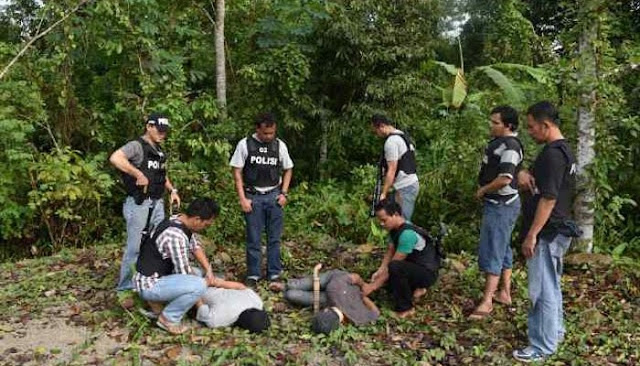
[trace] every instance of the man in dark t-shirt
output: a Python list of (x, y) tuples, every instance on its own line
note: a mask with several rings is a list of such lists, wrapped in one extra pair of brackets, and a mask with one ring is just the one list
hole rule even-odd
[(526, 348), (514, 351), (513, 355), (518, 360), (525, 362), (539, 361), (554, 353), (564, 336), (561, 284), (562, 258), (570, 244), (571, 238), (562, 230), (570, 216), (576, 173), (575, 158), (568, 143), (564, 138), (559, 127), (558, 112), (551, 103), (544, 101), (532, 105), (527, 112), (528, 133), (538, 144), (546, 144), (537, 157), (531, 172), (522, 171), (518, 177), (520, 187), (524, 189), (523, 196), (523, 228), (522, 253), (527, 258), (528, 276), (528, 290), (531, 303), (528, 319), (528, 334), (529, 344)]

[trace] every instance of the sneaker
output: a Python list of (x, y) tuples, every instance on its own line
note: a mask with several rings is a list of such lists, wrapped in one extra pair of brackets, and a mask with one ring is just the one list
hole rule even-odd
[(269, 276), (269, 281), (272, 282), (278, 282), (280, 279), (280, 274), (276, 274), (278, 275), (273, 275)]
[(259, 279), (259, 277), (254, 276), (250, 276), (246, 278), (245, 283), (246, 286), (254, 289), (257, 287)]
[(543, 353), (536, 351), (533, 347), (529, 346), (523, 349), (513, 351), (513, 357), (517, 360), (521, 362), (526, 363), (544, 361), (545, 357)]

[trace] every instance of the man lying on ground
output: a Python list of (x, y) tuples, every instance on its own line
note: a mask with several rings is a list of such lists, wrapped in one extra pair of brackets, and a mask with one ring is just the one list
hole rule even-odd
[(248, 330), (252, 333), (260, 333), (268, 328), (270, 324), (267, 312), (263, 310), (263, 303), (259, 296), (251, 289), (245, 289), (239, 290), (209, 287), (201, 299), (201, 303), (197, 310), (196, 319), (211, 328), (235, 326)]
[[(366, 284), (359, 275), (340, 270), (330, 270), (319, 275), (320, 292), (319, 305), (326, 308), (315, 315), (312, 322), (313, 330), (317, 333), (323, 333), (327, 334), (338, 328), (340, 324), (347, 320), (356, 325), (362, 325), (375, 322), (379, 316), (380, 312), (374, 303), (367, 297), (362, 295), (362, 286)], [(301, 306), (312, 306), (314, 301), (313, 284), (313, 278), (310, 276), (302, 278), (289, 280), (286, 285), (270, 286), (272, 290), (284, 291), (284, 298), (291, 303)]]

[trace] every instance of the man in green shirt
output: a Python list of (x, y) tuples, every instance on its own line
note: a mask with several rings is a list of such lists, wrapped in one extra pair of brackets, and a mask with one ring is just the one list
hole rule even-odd
[(389, 232), (389, 245), (378, 270), (372, 275), (370, 284), (363, 285), (363, 295), (367, 296), (372, 292), (383, 286), (388, 280), (389, 288), (395, 301), (395, 310), (400, 317), (408, 317), (414, 313), (413, 304), (413, 298), (417, 298), (425, 294), (427, 288), (434, 284), (437, 278), (440, 259), (438, 251), (425, 230), (412, 224), (404, 218), (399, 204), (388, 200), (383, 200), (376, 205), (375, 212), (381, 226)]

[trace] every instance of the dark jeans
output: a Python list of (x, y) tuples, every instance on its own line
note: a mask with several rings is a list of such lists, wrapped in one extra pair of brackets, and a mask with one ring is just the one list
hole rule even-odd
[(389, 274), (388, 287), (395, 301), (395, 311), (400, 312), (408, 310), (413, 307), (413, 291), (418, 288), (427, 288), (434, 284), (437, 278), (437, 274), (429, 270), (424, 267), (405, 260), (400, 261), (395, 260), (390, 262), (389, 267)]
[(278, 204), (277, 199), (280, 190), (275, 190), (267, 194), (262, 195), (258, 194), (248, 194), (247, 198), (252, 200), (252, 213), (245, 213), (246, 229), (246, 237), (247, 276), (252, 277), (261, 278), (261, 262), (262, 258), (261, 247), (261, 234), (266, 228), (267, 242), (267, 279), (281, 274), (282, 268), (280, 256), (280, 242), (283, 226), (284, 215), (282, 207)]

